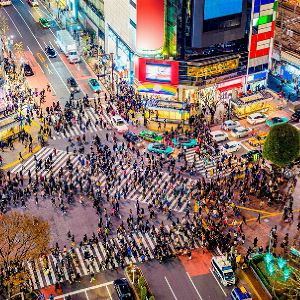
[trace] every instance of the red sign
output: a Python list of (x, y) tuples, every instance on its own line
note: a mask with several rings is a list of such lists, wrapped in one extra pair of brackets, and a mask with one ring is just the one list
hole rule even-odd
[(178, 85), (179, 81), (179, 62), (170, 60), (160, 60), (140, 58), (139, 57), (137, 75), (138, 73), (138, 80), (141, 82), (149, 82), (176, 85)]
[(136, 36), (136, 41), (137, 49), (141, 50), (152, 51), (157, 50), (162, 48), (164, 44), (165, 18), (165, 13), (164, 0), (137, 0), (137, 13)]

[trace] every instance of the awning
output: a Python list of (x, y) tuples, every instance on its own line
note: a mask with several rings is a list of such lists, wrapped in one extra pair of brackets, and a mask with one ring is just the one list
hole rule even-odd
[(241, 88), (243, 86), (242, 83), (237, 83), (235, 84), (234, 84), (222, 87), (217, 88), (219, 92), (223, 92), (228, 90), (237, 89)]
[(177, 88), (175, 86), (160, 84), (150, 83), (146, 82), (139, 85), (137, 89), (138, 91), (138, 92), (159, 94), (171, 96), (176, 96), (177, 92)]

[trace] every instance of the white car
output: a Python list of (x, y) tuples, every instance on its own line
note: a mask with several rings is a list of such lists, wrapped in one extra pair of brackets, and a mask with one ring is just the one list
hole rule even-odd
[(267, 116), (261, 113), (254, 113), (250, 115), (247, 118), (247, 122), (254, 125), (254, 124), (258, 124), (263, 123), (267, 120)]
[(246, 128), (244, 127), (240, 126), (235, 128), (231, 131), (231, 135), (234, 137), (238, 138), (248, 136), (250, 130), (248, 129), (250, 128)]
[(226, 153), (231, 153), (236, 152), (241, 148), (241, 144), (239, 142), (233, 141), (231, 141), (226, 143), (222, 146), (222, 150)]
[(241, 125), (240, 124), (238, 121), (231, 120), (227, 120), (222, 124), (221, 128), (228, 131), (233, 129)]
[(228, 140), (228, 134), (220, 130), (216, 130), (218, 131), (213, 131), (210, 133), (212, 137), (213, 140), (217, 142), (221, 142), (227, 140)]
[(129, 127), (128, 129), (128, 124), (126, 122), (121, 116), (117, 115), (115, 117), (114, 115), (111, 119), (112, 126), (116, 129), (118, 133), (122, 133), (126, 131), (128, 131)]

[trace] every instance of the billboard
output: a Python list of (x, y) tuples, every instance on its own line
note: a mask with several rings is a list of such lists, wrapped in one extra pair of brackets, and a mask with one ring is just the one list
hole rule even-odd
[(240, 13), (242, 12), (243, 4), (243, 0), (205, 0), (204, 9), (204, 20), (207, 20), (221, 17)]
[(139, 58), (137, 63), (138, 71), (137, 69), (138, 79), (141, 82), (149, 82), (166, 84), (177, 85), (179, 80), (179, 62), (176, 61), (162, 60)]
[(146, 63), (146, 80), (154, 82), (154, 81), (161, 82), (170, 83), (171, 81), (171, 65), (154, 64), (150, 63)]
[(159, 50), (164, 46), (165, 26), (165, 9), (164, 0), (137, 0), (137, 13), (136, 36), (136, 44), (138, 51), (155, 51)]

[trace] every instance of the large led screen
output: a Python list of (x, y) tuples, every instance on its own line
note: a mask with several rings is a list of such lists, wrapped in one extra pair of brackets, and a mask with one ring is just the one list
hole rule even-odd
[(166, 83), (170, 83), (172, 79), (171, 69), (171, 65), (155, 64), (151, 64), (147, 63), (146, 66), (146, 80), (153, 81), (161, 82)]
[(230, 15), (235, 14), (243, 12), (242, 11), (243, 0), (205, 0), (204, 11), (204, 20), (212, 19), (216, 18)]

